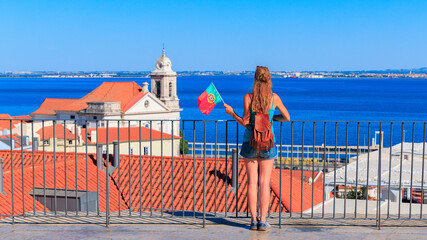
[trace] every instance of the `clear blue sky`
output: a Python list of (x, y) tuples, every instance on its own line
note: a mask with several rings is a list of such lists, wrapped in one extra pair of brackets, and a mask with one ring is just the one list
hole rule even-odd
[(264, 65), (273, 70), (350, 70), (425, 67), (427, 63), (427, 1), (398, 0), (394, 1), (359, 0), (315, 1), (302, 0), (284, 1), (226, 1), (219, 0), (211, 1), (128, 1), (124, 0), (80, 1), (30, 1), (0, 0), (0, 71), (48, 70), (59, 71), (127, 70), (138, 71), (153, 70), (156, 59), (160, 56), (163, 42), (165, 43), (167, 56), (171, 58), (174, 70), (254, 70), (256, 65)]

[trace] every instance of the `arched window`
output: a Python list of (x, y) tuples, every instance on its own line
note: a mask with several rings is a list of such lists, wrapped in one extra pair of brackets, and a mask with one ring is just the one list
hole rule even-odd
[(157, 98), (160, 98), (161, 90), (160, 81), (157, 81), (156, 84), (156, 94)]
[(169, 82), (169, 97), (172, 97), (172, 82)]

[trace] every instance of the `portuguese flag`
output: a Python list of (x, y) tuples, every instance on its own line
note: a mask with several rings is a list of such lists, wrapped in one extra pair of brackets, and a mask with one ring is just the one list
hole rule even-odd
[(203, 113), (207, 115), (209, 114), (211, 110), (215, 107), (216, 104), (222, 101), (222, 99), (220, 95), (212, 82), (207, 89), (198, 97), (198, 102), (199, 110)]

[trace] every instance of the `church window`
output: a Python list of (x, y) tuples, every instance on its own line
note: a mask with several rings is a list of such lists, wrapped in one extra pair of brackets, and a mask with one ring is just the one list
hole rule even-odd
[(160, 98), (160, 94), (161, 92), (160, 89), (161, 91), (160, 81), (157, 81), (156, 84), (156, 94), (157, 98)]
[(169, 97), (172, 97), (172, 82), (169, 82)]
[(149, 106), (149, 101), (147, 99), (144, 103), (145, 108), (148, 108)]

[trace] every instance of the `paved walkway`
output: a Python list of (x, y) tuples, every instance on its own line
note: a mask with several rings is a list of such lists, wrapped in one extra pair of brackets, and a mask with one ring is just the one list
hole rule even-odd
[(219, 239), (223, 240), (228, 239), (318, 239), (406, 239), (425, 239), (427, 236), (427, 228), (423, 227), (391, 227), (377, 230), (373, 227), (297, 227), (285, 226), (281, 229), (275, 228), (268, 232), (264, 232), (250, 231), (246, 226), (210, 225), (204, 229), (199, 226), (179, 225), (161, 225), (157, 224), (141, 225), (114, 225), (108, 228), (103, 226), (91, 225), (18, 225), (10, 225), (2, 224), (0, 227), (0, 239), (59, 239), (63, 240), (70, 239)]
[(44, 217), (15, 217), (15, 224), (11, 224), (11, 219), (0, 219), (0, 239), (59, 239), (63, 240), (70, 239), (200, 239), (218, 239), (222, 240), (253, 239), (361, 239), (427, 239), (427, 220), (382, 220), (382, 230), (377, 230), (375, 226), (375, 219), (283, 219), (281, 229), (279, 229), (278, 218), (272, 218), (268, 221), (274, 226), (271, 231), (265, 232), (250, 231), (248, 227), (249, 219), (240, 217), (236, 218), (231, 217), (223, 218), (206, 218), (206, 228), (202, 228), (202, 219), (189, 217), (182, 218), (178, 217), (168, 218), (129, 218), (124, 216), (111, 218), (112, 222), (109, 228), (105, 227), (105, 217), (59, 217), (48, 216)]

